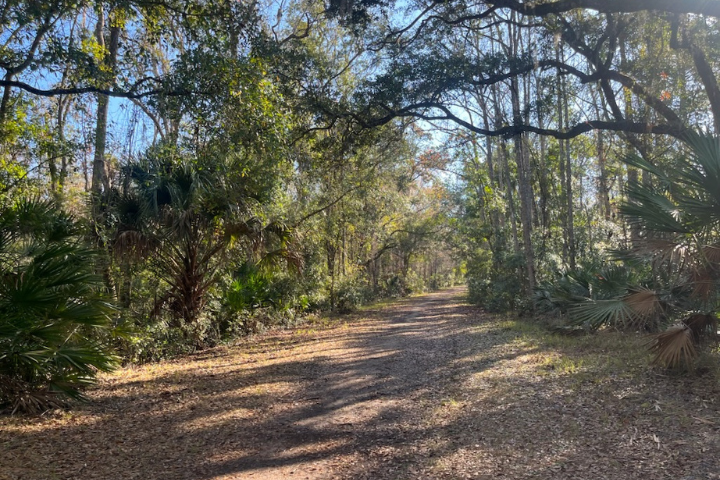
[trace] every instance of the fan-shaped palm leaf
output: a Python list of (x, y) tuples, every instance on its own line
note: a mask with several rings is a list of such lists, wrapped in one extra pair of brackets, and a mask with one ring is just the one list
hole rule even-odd
[[(14, 410), (39, 410), (60, 404), (64, 396), (80, 398), (80, 388), (93, 382), (96, 371), (112, 369), (116, 359), (102, 339), (109, 328), (113, 308), (99, 294), (101, 283), (93, 271), (95, 252), (84, 247), (74, 235), (80, 231), (77, 223), (68, 215), (54, 212), (55, 206), (47, 202), (33, 200), (20, 202), (12, 208), (0, 211), (0, 237), (11, 240), (1, 244), (4, 261), (0, 266), (0, 350), (0, 403), (10, 403)], [(21, 228), (17, 222), (20, 218), (24, 224)]]
[(604, 325), (625, 325), (632, 321), (635, 316), (634, 312), (626, 302), (622, 299), (609, 299), (605, 300), (591, 300), (573, 305), (569, 311), (571, 318), (574, 323), (586, 326), (592, 330), (596, 330)]
[(692, 361), (697, 355), (692, 331), (687, 325), (674, 326), (665, 331), (655, 336), (650, 347), (651, 351), (655, 352), (655, 356), (653, 363), (668, 367), (676, 367), (682, 364), (690, 365)]

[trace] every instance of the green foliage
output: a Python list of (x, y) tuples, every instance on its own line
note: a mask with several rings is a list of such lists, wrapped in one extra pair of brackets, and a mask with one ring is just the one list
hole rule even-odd
[(225, 296), (225, 302), (230, 309), (235, 312), (246, 311), (252, 311), (262, 308), (272, 308), (276, 310), (285, 310), (295, 307), (303, 309), (308, 307), (307, 298), (298, 293), (299, 283), (291, 276), (275, 268), (264, 267), (246, 262), (234, 273), (232, 282)]
[(515, 310), (519, 307), (523, 289), (522, 276), (521, 270), (525, 261), (522, 255), (502, 250), (497, 251), (492, 255), (481, 249), (467, 264), (467, 276), (469, 301), (479, 305), (491, 312), (502, 312)]
[[(42, 89), (63, 89), (63, 94), (36, 97), (19, 86), (6, 89), (0, 132), (7, 141), (0, 154), (7, 175), (0, 177), (1, 201), (16, 199), (28, 185), (90, 221), (90, 234), (103, 254), (88, 256), (87, 267), (102, 276), (103, 288), (120, 306), (116, 321), (127, 335), (112, 340), (128, 362), (155, 360), (193, 351), (275, 324), (289, 324), (301, 313), (317, 309), (350, 310), (381, 295), (404, 295), (446, 285), (455, 260), (443, 247), (448, 208), (435, 172), (447, 160), (441, 151), (420, 152), (426, 134), (402, 120), (376, 128), (361, 128), (353, 116), (328, 117), (328, 112), (349, 108), (360, 77), (356, 67), (366, 61), (358, 44), (334, 20), (314, 17), (326, 11), (322, 5), (284, 4), (274, 27), (265, 17), (269, 10), (253, 2), (209, 2), (148, 4), (141, 2), (99, 3), (17, 2), (9, 5), (3, 23), (10, 35), (0, 53), (8, 79), (38, 87), (37, 78), (52, 78)], [(97, 110), (87, 106), (97, 98), (78, 93), (95, 87), (134, 94), (132, 100), (113, 97), (110, 118), (105, 129)], [(107, 154), (93, 158), (93, 139), (107, 144)], [(94, 277), (86, 284), (95, 288), (99, 280)]]
[(235, 279), (232, 283), (226, 297), (226, 301), (230, 308), (236, 311), (245, 310), (253, 310), (264, 307), (276, 305), (276, 299), (273, 294), (272, 289), (272, 277), (255, 266), (245, 262), (234, 275)]
[(596, 330), (603, 326), (611, 326), (621, 328), (631, 326), (638, 327), (641, 319), (633, 314), (632, 309), (621, 299), (629, 294), (628, 286), (638, 283), (638, 275), (631, 269), (618, 263), (604, 264), (594, 263), (584, 263), (575, 270), (558, 273), (554, 279), (542, 283), (535, 287), (533, 301), (539, 311), (547, 313), (555, 312), (568, 315), (571, 322), (587, 329)]
[(619, 209), (639, 231), (631, 249), (616, 253), (626, 264), (607, 267), (585, 266), (577, 271), (566, 273), (538, 288), (535, 293), (536, 305), (547, 310), (553, 309), (569, 314), (571, 321), (593, 330), (606, 326), (649, 330), (653, 331), (674, 322), (669, 330), (657, 336), (653, 345), (657, 363), (672, 366), (690, 362), (697, 354), (695, 343), (708, 336), (715, 336), (716, 313), (718, 309), (720, 258), (720, 197), (717, 186), (720, 182), (720, 142), (714, 137), (692, 133), (686, 137), (690, 155), (674, 159), (665, 165), (655, 164), (634, 156), (627, 160), (629, 164), (652, 175), (653, 182), (631, 182), (628, 188), (628, 201)]
[(335, 286), (335, 307), (338, 312), (343, 313), (348, 313), (355, 310), (364, 304), (368, 303), (374, 296), (366, 279), (359, 275), (354, 276), (347, 276), (340, 279)]
[(127, 188), (116, 199), (114, 209), (114, 236), (112, 244), (118, 256), (133, 255), (140, 257), (163, 284), (164, 292), (155, 299), (151, 316), (156, 317), (163, 309), (170, 314), (170, 326), (180, 329), (189, 341), (199, 347), (204, 345), (203, 337), (206, 327), (201, 320), (222, 266), (221, 262), (232, 249), (249, 254), (262, 251), (269, 257), (298, 263), (290, 246), (292, 235), (282, 224), (263, 221), (261, 203), (267, 200), (267, 190), (275, 187), (272, 176), (247, 182), (242, 180), (246, 174), (244, 158), (232, 155), (226, 159), (192, 159), (173, 149), (151, 151), (142, 162), (129, 165), (125, 170)]
[(61, 405), (65, 397), (82, 398), (81, 389), (93, 383), (97, 371), (110, 371), (117, 361), (107, 343), (114, 309), (101, 294), (102, 285), (94, 270), (97, 253), (84, 247), (79, 237), (83, 233), (77, 221), (69, 215), (58, 212), (54, 203), (38, 200), (19, 200), (13, 206), (0, 211), (0, 256), (2, 260), (0, 280), (0, 404), (10, 404), (13, 411), (35, 412)]
[(715, 325), (720, 289), (720, 195), (720, 139), (709, 135), (693, 133), (686, 136), (689, 154), (664, 167), (654, 165), (637, 158), (629, 159), (630, 163), (653, 175), (657, 182), (651, 185), (631, 184), (629, 188), (629, 202), (620, 209), (630, 220), (644, 230), (644, 237), (630, 256), (651, 262), (665, 293), (665, 298), (656, 294), (651, 300), (669, 311), (669, 317), (678, 321), (680, 326), (657, 336), (653, 347), (657, 353), (656, 362), (671, 366), (687, 363), (697, 355), (689, 341), (697, 342), (707, 336), (716, 337), (716, 328), (693, 328), (699, 325)]

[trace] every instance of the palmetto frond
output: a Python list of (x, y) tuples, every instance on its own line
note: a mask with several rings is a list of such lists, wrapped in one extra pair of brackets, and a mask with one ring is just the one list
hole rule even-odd
[(683, 323), (688, 326), (693, 333), (697, 341), (704, 337), (717, 337), (718, 318), (715, 315), (699, 313), (695, 313), (686, 318)]
[(627, 216), (630, 221), (636, 223), (648, 231), (681, 234), (689, 234), (703, 237), (718, 227), (720, 220), (720, 148), (718, 139), (707, 135), (695, 133), (688, 135), (687, 143), (691, 151), (690, 157), (679, 161), (670, 168), (661, 168), (635, 158), (628, 158), (627, 162), (652, 174), (658, 180), (653, 185), (635, 182), (628, 187), (629, 202), (621, 207), (620, 211)]
[(0, 279), (0, 376), (7, 381), (0, 382), (0, 403), (10, 403), (14, 410), (38, 410), (62, 403), (62, 396), (79, 398), (81, 387), (91, 384), (98, 370), (110, 370), (117, 360), (102, 340), (100, 332), (109, 330), (113, 307), (103, 299), (99, 292), (102, 283), (93, 271), (96, 252), (82, 245), (75, 234), (80, 232), (78, 224), (69, 216), (55, 211), (55, 206), (47, 202), (31, 200), (22, 202), (0, 212), (0, 236), (6, 240), (0, 247), (3, 258)]
[(681, 324), (672, 326), (662, 333), (655, 335), (649, 348), (655, 353), (654, 363), (668, 367), (677, 367), (684, 364), (688, 367), (697, 356), (696, 345), (704, 338), (710, 337), (716, 340), (718, 320), (716, 316), (710, 314), (694, 313), (683, 320)]
[(659, 190), (655, 187), (645, 185), (635, 182), (628, 187), (628, 194), (631, 201), (621, 206), (620, 211), (628, 220), (632, 224), (637, 224), (651, 231), (656, 232), (688, 234), (694, 231), (685, 222), (684, 212), (669, 198), (665, 192)]
[[(602, 265), (596, 264), (585, 264), (573, 271), (568, 271), (561, 274), (552, 282), (539, 285), (535, 290), (535, 305), (545, 310), (558, 309), (562, 312), (568, 312), (575, 323), (584, 324), (594, 329), (598, 328), (604, 324), (614, 325), (617, 320), (624, 325), (629, 317), (622, 314), (622, 309), (611, 301), (623, 297), (628, 292), (628, 285), (634, 281), (632, 270), (619, 264)], [(600, 312), (594, 309), (606, 310), (604, 314)]]
[(656, 335), (650, 348), (656, 354), (653, 363), (668, 367), (673, 367), (684, 363), (688, 366), (697, 355), (694, 343), (693, 332), (685, 325), (678, 325), (670, 328), (664, 332)]
[(686, 209), (700, 220), (704, 226), (712, 225), (717, 227), (720, 220), (720, 177), (720, 139), (711, 136), (696, 133), (688, 135), (687, 143), (691, 147), (692, 153), (691, 159), (685, 162), (685, 166), (680, 177), (682, 181), (692, 188), (692, 195), (683, 195), (681, 199)]
[(624, 300), (630, 308), (636, 318), (649, 319), (662, 315), (664, 311), (664, 305), (656, 291), (645, 288), (637, 288), (637, 289), (625, 297)]
[(720, 171), (720, 140), (705, 134), (691, 133), (685, 138), (691, 153), (689, 157), (678, 160), (670, 167), (663, 168), (633, 159), (627, 162), (652, 174), (655, 181), (653, 185), (635, 183), (628, 188), (629, 202), (620, 210), (645, 231), (647, 235), (638, 242), (633, 253), (652, 259), (655, 273), (666, 271), (666, 286), (673, 298), (671, 302), (657, 302), (649, 292), (627, 298), (634, 304), (634, 310), (648, 313), (674, 309), (673, 317), (686, 316), (681, 323), (656, 336), (651, 347), (656, 354), (655, 362), (667, 366), (676, 366), (682, 363), (689, 364), (696, 355), (696, 344), (704, 337), (716, 335), (717, 321), (716, 316), (696, 311), (717, 311), (718, 290), (720, 275)]
[(716, 293), (717, 287), (717, 276), (715, 270), (704, 265), (700, 265), (692, 268), (689, 274), (689, 285), (691, 288), (691, 297), (703, 302), (708, 302), (712, 301)]
[(596, 330), (604, 325), (626, 325), (634, 319), (635, 315), (630, 306), (622, 299), (609, 299), (605, 300), (588, 300), (584, 302), (573, 305), (569, 311), (571, 318), (574, 323), (585, 326), (593, 330)]

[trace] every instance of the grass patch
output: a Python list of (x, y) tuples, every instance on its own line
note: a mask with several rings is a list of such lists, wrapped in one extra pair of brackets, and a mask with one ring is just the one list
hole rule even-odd
[(544, 353), (544, 358), (539, 364), (540, 369), (546, 373), (553, 372), (557, 374), (581, 376), (598, 381), (605, 377), (632, 375), (639, 370), (649, 370), (651, 357), (647, 347), (648, 337), (640, 334), (605, 330), (592, 334), (576, 336), (563, 335), (550, 331), (542, 324), (525, 319), (505, 319), (498, 324), (501, 329), (516, 335), (517, 340), (529, 347)]
[(623, 332), (611, 329), (605, 329), (591, 334), (577, 335), (565, 335), (550, 330), (541, 322), (525, 319), (502, 319), (497, 324), (500, 330), (515, 336), (516, 341), (527, 347), (543, 352), (544, 359), (540, 363), (541, 372), (576, 376), (582, 379), (600, 383), (605, 379), (615, 377), (629, 378), (648, 373), (671, 377), (707, 377), (708, 381), (720, 384), (720, 349), (717, 345), (705, 347), (690, 369), (685, 368), (670, 370), (652, 366), (651, 361), (653, 357), (648, 348), (651, 335), (634, 332)]

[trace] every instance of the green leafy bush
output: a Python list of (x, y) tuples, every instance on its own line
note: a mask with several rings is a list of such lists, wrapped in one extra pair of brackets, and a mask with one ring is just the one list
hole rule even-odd
[(287, 272), (274, 268), (246, 262), (234, 272), (232, 281), (223, 296), (224, 312), (221, 316), (219, 336), (224, 337), (254, 333), (270, 325), (291, 323), (297, 315), (309, 308), (309, 298), (301, 293), (302, 284)]
[(638, 157), (626, 158), (627, 163), (645, 172), (652, 178), (651, 182), (631, 182), (627, 189), (628, 199), (619, 210), (637, 231), (631, 250), (615, 253), (615, 257), (625, 261), (624, 265), (601, 268), (597, 266), (563, 274), (553, 282), (542, 285), (535, 292), (536, 305), (567, 313), (572, 322), (594, 329), (607, 325), (652, 331), (669, 326), (666, 331), (656, 336), (652, 348), (656, 354), (655, 362), (671, 367), (690, 362), (697, 354), (696, 345), (704, 338), (717, 337), (717, 314), (720, 304), (720, 191), (720, 140), (710, 136), (691, 133), (686, 136), (688, 155), (656, 165)]
[(519, 307), (519, 302), (523, 294), (522, 269), (525, 261), (522, 255), (509, 252), (498, 253), (492, 257), (484, 251), (484, 255), (478, 254), (468, 262), (467, 275), (469, 300), (491, 312), (501, 312), (514, 310)]
[(98, 371), (110, 371), (117, 362), (105, 340), (108, 336), (113, 308), (101, 295), (102, 281), (95, 275), (96, 253), (82, 244), (78, 222), (68, 215), (57, 212), (53, 203), (36, 200), (24, 200), (0, 211), (0, 404), (9, 404), (13, 411), (35, 412), (61, 405), (66, 397), (81, 398), (81, 388), (92, 384)]
[(338, 280), (335, 286), (335, 309), (341, 313), (348, 313), (369, 302), (374, 298), (371, 288), (366, 279), (359, 275), (349, 275)]

